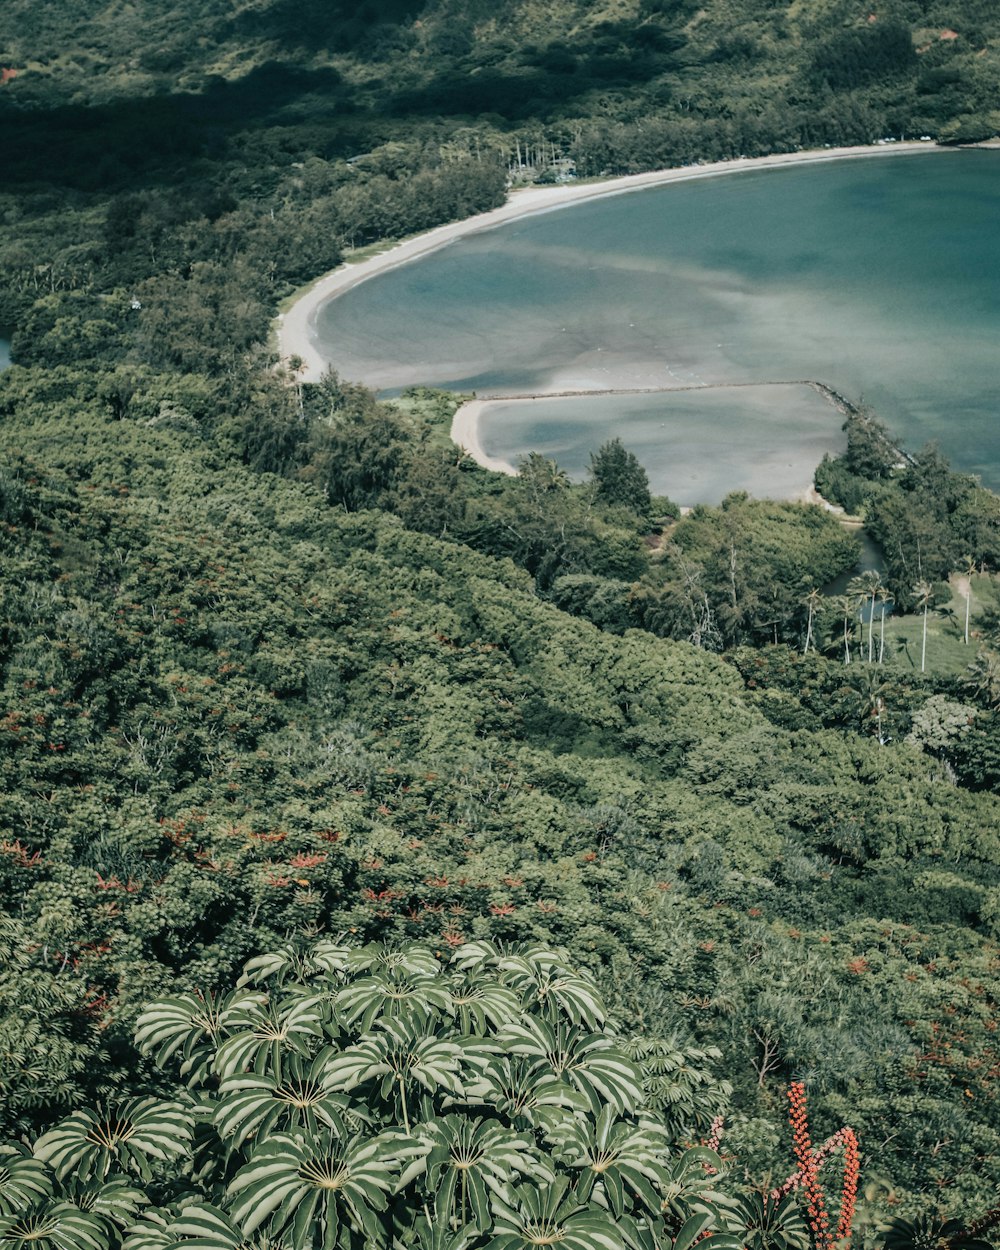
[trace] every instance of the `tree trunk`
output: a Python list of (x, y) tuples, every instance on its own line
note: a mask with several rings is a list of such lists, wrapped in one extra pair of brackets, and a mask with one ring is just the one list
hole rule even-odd
[(928, 605), (925, 603), (923, 618), (922, 645), (921, 662), (921, 672), (925, 672), (926, 643), (927, 635), (927, 621)]

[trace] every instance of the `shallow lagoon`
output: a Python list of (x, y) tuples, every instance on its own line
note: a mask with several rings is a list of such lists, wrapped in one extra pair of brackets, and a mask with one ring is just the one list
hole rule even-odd
[(533, 450), (555, 460), (576, 480), (584, 478), (595, 443), (595, 430), (627, 431), (627, 443), (646, 469), (655, 488), (681, 504), (718, 501), (733, 489), (760, 493), (760, 482), (767, 482), (770, 495), (781, 498), (795, 496), (811, 479), (812, 470), (837, 437), (841, 418), (827, 399), (806, 385), (739, 388), (739, 422), (733, 420), (733, 392), (711, 389), (658, 394), (546, 398), (489, 404), (480, 421), (480, 443), (486, 455), (513, 463)]
[[(370, 280), (321, 308), (316, 329), (323, 352), (343, 375), (389, 391), (422, 382), (496, 394), (758, 383), (811, 379), (871, 405), (913, 448), (934, 437), (956, 464), (1000, 488), (1000, 350), (1000, 232), (994, 227), (1000, 198), (1000, 153), (962, 150), (751, 171), (581, 203), (462, 238), (439, 252)], [(749, 439), (777, 455), (787, 425), (761, 424), (761, 405), (749, 389), (729, 391), (722, 411), (668, 395), (659, 418), (673, 447), (694, 448), (699, 429), (727, 422), (735, 437), (718, 441), (710, 477), (735, 482)], [(604, 399), (578, 405), (577, 460), (614, 433), (632, 447), (651, 422), (648, 395), (638, 411)], [(536, 437), (508, 412), (492, 409), (481, 427), (482, 442), (501, 459), (550, 440), (545, 413)], [(829, 448), (839, 447), (841, 415), (829, 407)], [(654, 488), (670, 493), (671, 483), (651, 464)], [(770, 493), (766, 479), (753, 481), (756, 493)]]

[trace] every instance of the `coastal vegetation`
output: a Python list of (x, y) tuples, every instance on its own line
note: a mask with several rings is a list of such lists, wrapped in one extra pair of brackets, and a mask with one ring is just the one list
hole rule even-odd
[(856, 539), (823, 509), (734, 496), (681, 517), (614, 439), (597, 451), (582, 486), (536, 455), (511, 479), (483, 472), (446, 439), (455, 397), (419, 390), (390, 405), (335, 374), (309, 386), (267, 347), (277, 302), (356, 247), (495, 206), (514, 179), (600, 172), (924, 131), (949, 139), (990, 132), (998, 18), (978, 5), (895, 4), (870, 16), (841, 6), (540, 5), (138, 4), (80, 19), (68, 5), (12, 2), (3, 44), (0, 325), (11, 329), (13, 366), (0, 375), (0, 687), (0, 1244), (19, 1250), (424, 1246), (429, 1250), (518, 1250), (559, 1236), (567, 1246), (683, 1250), (708, 1233), (716, 1250), (822, 1250), (851, 1233), (855, 1245), (983, 1247), (997, 1226), (1000, 933), (1000, 612), (996, 603), (998, 500), (929, 449), (904, 452), (869, 414), (849, 419), (846, 456), (821, 466), (817, 481), (881, 542), (886, 568), (834, 597), (819, 592), (855, 566)]

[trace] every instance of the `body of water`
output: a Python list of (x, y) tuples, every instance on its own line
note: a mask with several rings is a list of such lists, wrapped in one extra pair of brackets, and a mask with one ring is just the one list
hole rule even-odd
[(7, 368), (10, 364), (10, 342), (0, 337), (0, 370)]
[[(911, 448), (935, 438), (954, 463), (1000, 489), (1000, 233), (995, 226), (1000, 200), (1000, 153), (978, 150), (841, 161), (694, 181), (581, 203), (464, 237), (432, 255), (372, 279), (324, 306), (317, 317), (317, 344), (341, 375), (390, 392), (418, 382), (491, 394), (735, 385), (712, 402), (644, 396), (637, 407), (608, 398), (577, 403), (572, 444), (561, 449), (575, 464), (614, 434), (649, 459), (648, 428), (659, 416), (667, 445), (652, 468), (653, 487), (693, 503), (670, 476), (671, 447), (684, 456), (712, 423), (710, 478), (734, 481), (749, 444), (774, 457), (799, 437), (799, 419), (783, 399), (770, 412), (757, 385), (810, 379), (871, 406)], [(537, 432), (500, 406), (487, 412), (481, 427), (484, 445), (502, 459), (552, 444), (553, 413), (540, 411)], [(830, 408), (827, 447), (839, 447), (840, 415)], [(758, 478), (755, 493), (770, 493)]]

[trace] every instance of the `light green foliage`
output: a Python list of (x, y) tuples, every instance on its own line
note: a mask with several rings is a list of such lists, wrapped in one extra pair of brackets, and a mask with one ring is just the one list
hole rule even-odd
[[(300, 945), (251, 960), (243, 974), (268, 994), (271, 1026), (256, 1022), (269, 1043), (255, 1054), (240, 1046), (248, 1003), (211, 1011), (211, 1031), (197, 1002), (154, 1002), (142, 1013), (137, 1034), (141, 1049), (180, 1069), (190, 1066), (177, 1042), (182, 1015), (211, 1039), (212, 1053), (178, 1103), (131, 1099), (106, 1116), (80, 1110), (35, 1141), (33, 1158), (13, 1147), (0, 1158), (0, 1236), (18, 1247), (39, 1242), (52, 1250), (111, 1250), (233, 1250), (237, 1247), (361, 1250), (417, 1244), (474, 1247), (528, 1247), (543, 1235), (573, 1246), (623, 1250), (672, 1221), (681, 1247), (700, 1234), (729, 1227), (703, 1163), (718, 1174), (722, 1162), (710, 1151), (682, 1151), (650, 1111), (639, 1117), (643, 1078), (625, 1056), (593, 979), (545, 947), (501, 948), (483, 941), (461, 946), (444, 962), (425, 947)], [(483, 1036), (465, 1031), (461, 1007), (472, 985), (505, 993), (503, 1026)], [(488, 1076), (501, 1063), (518, 1072), (526, 1096), (514, 1102)], [(128, 1181), (132, 1173), (177, 1198), (173, 1205), (141, 1212), (149, 1198)], [(387, 1001), (371, 982), (398, 988), (397, 1009), (360, 1015), (359, 1000)], [(54, 1181), (46, 1163), (59, 1181), (74, 1173), (73, 1201), (53, 1202)], [(285, 1105), (285, 1120), (259, 1110), (266, 1102)], [(601, 1021), (601, 1035), (583, 1034), (580, 1020)], [(199, 1124), (198, 1163), (191, 1161), (191, 1132)]]

